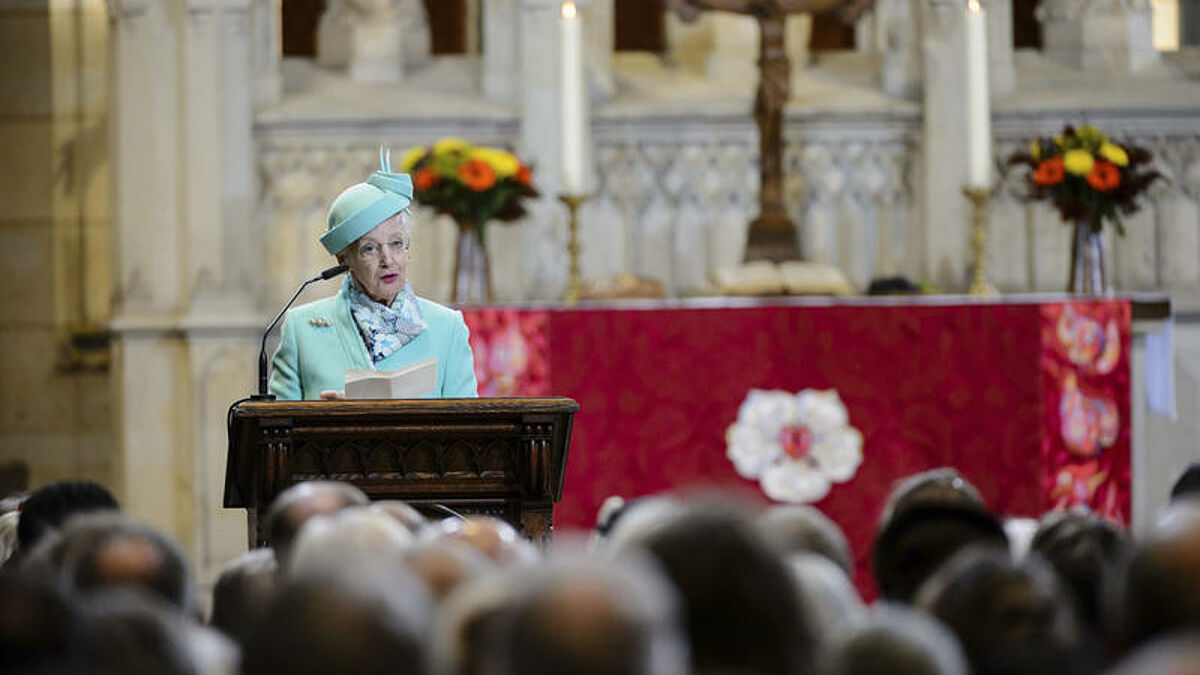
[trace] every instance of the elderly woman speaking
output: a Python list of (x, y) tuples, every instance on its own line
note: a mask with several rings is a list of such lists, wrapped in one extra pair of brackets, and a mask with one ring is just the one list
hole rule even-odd
[(392, 173), (388, 155), (381, 155), (381, 168), (362, 183), (349, 187), (335, 199), (329, 211), (327, 229), (319, 242), (350, 270), (337, 294), (288, 311), (274, 359), (269, 391), (280, 399), (342, 398), (346, 369), (394, 370), (434, 357), (437, 361), (437, 385), (430, 397), (476, 397), (477, 391), (468, 329), (460, 312), (416, 296), (406, 278), (411, 242), (407, 212), (413, 193), (409, 175)]

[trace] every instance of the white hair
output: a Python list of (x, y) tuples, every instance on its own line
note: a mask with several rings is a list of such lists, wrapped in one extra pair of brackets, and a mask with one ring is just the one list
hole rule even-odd
[(310, 576), (344, 578), (351, 582), (369, 567), (403, 566), (405, 556), (414, 543), (414, 537), (406, 528), (386, 513), (364, 507), (351, 507), (327, 516), (318, 516), (308, 521), (301, 529), (292, 548), (286, 572), (291, 579)]

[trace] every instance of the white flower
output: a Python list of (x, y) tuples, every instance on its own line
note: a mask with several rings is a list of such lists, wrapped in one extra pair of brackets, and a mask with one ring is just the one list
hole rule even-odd
[(808, 503), (820, 500), (829, 492), (832, 483), (846, 482), (853, 477), (862, 461), (863, 434), (848, 424), (849, 415), (836, 390), (804, 390), (794, 395), (784, 391), (751, 389), (739, 408), (737, 421), (726, 431), (727, 454), (739, 475), (749, 479), (759, 479), (763, 490), (771, 499), (796, 503)]
[(797, 503), (810, 503), (822, 499), (830, 491), (831, 483), (821, 472), (816, 471), (802, 462), (785, 461), (772, 464), (764, 470), (760, 483), (767, 496), (778, 501)]

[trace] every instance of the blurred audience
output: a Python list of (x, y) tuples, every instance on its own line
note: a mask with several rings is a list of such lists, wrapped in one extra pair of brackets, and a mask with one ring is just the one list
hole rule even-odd
[(970, 670), (957, 639), (943, 624), (924, 613), (903, 605), (880, 603), (870, 613), (863, 622), (843, 635), (828, 642), (822, 658), (821, 675), (970, 675)]
[(669, 583), (652, 567), (623, 560), (614, 565), (581, 559), (552, 562), (529, 574), (525, 588), (514, 598), (500, 637), (504, 666), (499, 671), (505, 675), (684, 675), (687, 668), (687, 647), (680, 625), (677, 598)]
[(680, 594), (684, 609), (685, 625), (692, 656), (691, 672), (697, 675), (738, 672), (762, 675), (786, 675), (811, 671), (814, 663), (815, 631), (807, 624), (791, 574), (780, 555), (764, 540), (748, 516), (723, 504), (696, 504), (646, 534), (642, 545), (659, 563)]
[(280, 566), (286, 565), (293, 541), (300, 530), (309, 519), (319, 515), (328, 515), (351, 506), (367, 506), (370, 502), (367, 496), (359, 489), (349, 484), (330, 481), (310, 481), (297, 484), (285, 490), (277, 496), (268, 509), (263, 521), (268, 543), (274, 550)]
[(766, 540), (786, 554), (811, 553), (823, 556), (837, 565), (848, 575), (854, 575), (854, 558), (848, 541), (840, 527), (817, 509), (806, 505), (778, 505), (767, 508), (758, 518), (758, 526)]
[(1200, 499), (1188, 498), (1175, 500), (1165, 509), (1151, 531), (1142, 540), (1133, 554), (1125, 577), (1121, 609), (1125, 647), (1132, 647), (1175, 630), (1200, 628)]
[(920, 588), (915, 600), (916, 605), (941, 621), (958, 637), (974, 675), (1065, 675), (1075, 672), (1080, 641), (1080, 633), (1073, 610), (1051, 568), (1034, 555), (1016, 563), (1005, 550), (969, 548), (960, 551)]
[(502, 519), (449, 512), (433, 521), (402, 501), (370, 502), (360, 489), (336, 482), (301, 483), (279, 495), (262, 522), (269, 547), (249, 551), (226, 564), (215, 581), (209, 627), (202, 624), (186, 558), (173, 538), (120, 512), (110, 494), (92, 483), (58, 483), (2, 502), (13, 506), (0, 513), (0, 556), (9, 540), (19, 553), (0, 573), (0, 673), (112, 675), (392, 675), (1084, 675), (1112, 668), (1112, 675), (1200, 675), (1200, 500), (1188, 488), (1195, 465), (1176, 484), (1174, 499), (1149, 532), (1135, 540), (1118, 525), (1091, 514), (1054, 512), (1037, 519), (1003, 519), (989, 510), (979, 490), (950, 467), (899, 479), (881, 510), (869, 556), (880, 599), (859, 595), (853, 551), (839, 525), (812, 506), (758, 506), (709, 495), (664, 494), (606, 501), (587, 546), (561, 533), (545, 552)]

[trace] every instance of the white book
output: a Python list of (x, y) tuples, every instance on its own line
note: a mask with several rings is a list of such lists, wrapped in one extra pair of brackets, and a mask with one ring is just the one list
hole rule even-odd
[(437, 359), (432, 357), (396, 370), (389, 371), (367, 370), (346, 370), (345, 375), (345, 395), (347, 399), (398, 399), (419, 398), (435, 391), (437, 384)]

